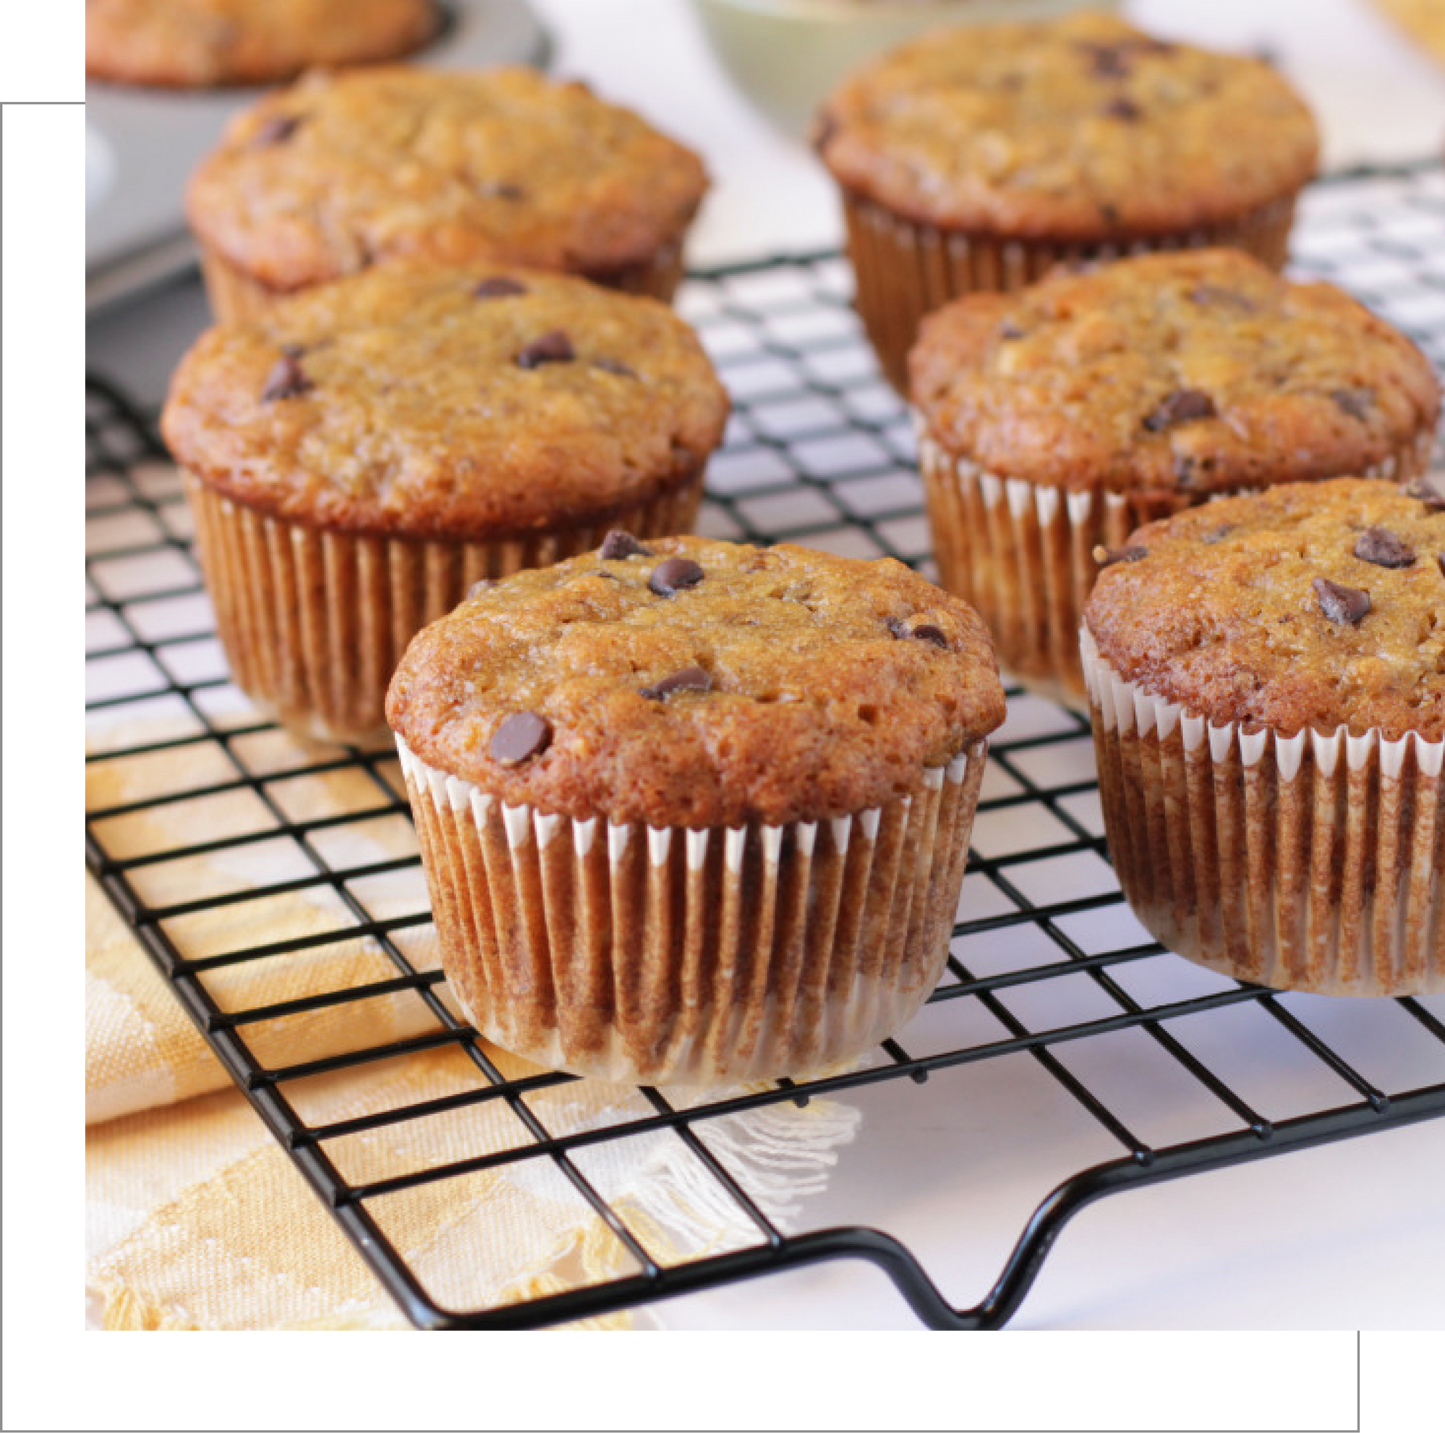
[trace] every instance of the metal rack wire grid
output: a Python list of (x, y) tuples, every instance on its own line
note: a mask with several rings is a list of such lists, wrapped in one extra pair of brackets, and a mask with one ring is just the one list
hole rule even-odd
[[(180, 484), (147, 419), (107, 386), (88, 388), (87, 651), (90, 803), (87, 861), (215, 1053), (405, 1314), (419, 1327), (530, 1327), (564, 1322), (821, 1260), (861, 1257), (884, 1269), (924, 1324), (956, 1328), (999, 1327), (1015, 1313), (1060, 1231), (1080, 1208), (1112, 1192), (1445, 1114), (1445, 1009), (1437, 998), (1366, 1003), (1279, 994), (1212, 975), (1163, 952), (1132, 920), (1106, 862), (1087, 724), (1078, 716), (1012, 689), (1009, 721), (994, 744), (946, 975), (920, 1016), (855, 1069), (723, 1093), (637, 1090), (602, 1123), (570, 1123), (554, 1100), (571, 1076), (507, 1070), (446, 1003), (403, 786), (391, 751), (300, 745), (259, 719), (229, 682), (196, 563)], [(735, 398), (728, 440), (711, 467), (702, 531), (750, 541), (792, 540), (858, 557), (893, 556), (931, 573), (909, 422), (860, 337), (840, 256), (785, 258), (692, 277), (680, 298)], [(521, 1300), (487, 1300), (409, 1265), (388, 1234), (387, 1201), (461, 1184), (481, 1171), (526, 1169), (582, 1203), (622, 1253), (621, 1273)], [(1337, 280), (1412, 335), (1445, 369), (1445, 172), (1425, 166), (1336, 177), (1307, 192), (1295, 247), (1295, 272)], [(1020, 1204), (972, 1265), (941, 1278), (901, 1227), (879, 1230), (847, 1217), (848, 1173), (889, 1159), (868, 1101), (886, 1098), (886, 1120), (926, 1119), (944, 1107), (982, 1112), (930, 1166), (895, 1178), (947, 1178), (960, 1164), (1019, 1159), (1042, 1196)], [(862, 1113), (824, 1200), (763, 1197), (720, 1137), (737, 1116), (827, 1099)], [(645, 1137), (666, 1138), (731, 1216), (727, 1239), (661, 1253), (610, 1196), (596, 1156)], [(375, 1169), (353, 1155), (377, 1129), (467, 1117), (482, 1108), (510, 1112), (515, 1134), (453, 1160)], [(383, 1096), (341, 1117), (313, 1112), (306, 1092), (331, 1071), (383, 1071), (437, 1049), (455, 1053), (454, 1083), (417, 1099)], [(345, 942), (368, 953), (370, 974), (349, 985), (238, 1005), (236, 974)], [(319, 1011), (380, 1000), (407, 1004), (406, 1034), (361, 1048), (296, 1050), (265, 1038)], [(319, 781), (328, 793), (320, 808), (293, 799)], [(973, 1278), (961, 1297), (942, 1284)]]

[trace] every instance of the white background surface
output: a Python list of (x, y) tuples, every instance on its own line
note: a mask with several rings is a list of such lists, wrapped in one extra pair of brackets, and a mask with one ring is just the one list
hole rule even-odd
[[(1445, 1328), (1445, 1134), (1437, 1123), (1111, 1198), (1083, 1214), (1065, 1233), (1015, 1324), (1021, 1328)], [(832, 192), (802, 145), (782, 137), (750, 110), (701, 45), (692, 14), (677, 0), (536, 0), (558, 43), (554, 69), (590, 78), (608, 97), (627, 102), (706, 153), (715, 183), (690, 255), (700, 265), (837, 244), (838, 224)], [(1154, 0), (1130, 8), (1162, 34), (1275, 51), (1321, 114), (1329, 165), (1436, 153), (1445, 132), (1445, 79), (1362, 5), (1345, 0), (1185, 3)], [(969, 1124), (981, 1107), (963, 1076), (953, 1118), (930, 1130), (910, 1130), (908, 1093), (883, 1086), (868, 1097), (867, 1119), (892, 1133), (898, 1162), (881, 1160), (872, 1177), (856, 1172), (806, 1212), (808, 1225), (852, 1197), (908, 1224), (911, 1240), (956, 1276), (944, 1292), (961, 1304), (980, 1297), (1018, 1228), (1020, 1199), (1030, 1208), (1057, 1175), (1113, 1153), (1090, 1130), (1059, 1120), (1019, 1134), (1052, 1155), (1013, 1185), (990, 1184), (984, 1169), (954, 1185), (949, 1170), (967, 1162)], [(837, 1264), (657, 1306), (659, 1324), (695, 1328), (912, 1328), (918, 1325), (884, 1277), (860, 1265)], [(200, 322), (200, 313), (156, 304), (113, 315), (93, 352), (129, 388), (147, 372), (163, 374)], [(907, 1160), (930, 1174), (910, 1174), (900, 1195), (897, 1170)], [(1026, 1062), (997, 1061), (994, 1079)]]

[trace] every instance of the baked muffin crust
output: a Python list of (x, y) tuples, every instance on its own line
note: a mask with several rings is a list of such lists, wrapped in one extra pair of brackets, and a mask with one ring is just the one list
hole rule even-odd
[(1387, 481), (1341, 478), (1321, 483), (1281, 485), (1260, 494), (1224, 499), (1141, 528), (1101, 574), (1086, 607), (1085, 620), (1104, 660), (1125, 679), (1212, 722), (1261, 723), (1290, 736), (1305, 728), (1331, 733), (1343, 724), (1356, 734), (1375, 727), (1392, 739), (1413, 730), (1429, 741), (1445, 737), (1445, 480), (1438, 476), (1405, 487)]
[(932, 33), (895, 50), (851, 76), (831, 97), (820, 115), (817, 142), (822, 159), (842, 185), (914, 220), (960, 230), (1090, 242), (1121, 233), (1140, 236), (1226, 221), (1294, 192), (1315, 173), (1318, 140), (1309, 110), (1284, 80), (1262, 61), (1156, 40), (1109, 14), (1083, 13), (1052, 22), (969, 27)]
[(294, 86), (268, 95), (232, 122), (219, 148), (198, 168), (187, 190), (187, 214), (197, 236), (232, 265), (273, 290), (284, 291), (328, 280), (381, 261), (414, 254), (439, 262), (491, 260), (600, 276), (648, 260), (681, 237), (708, 183), (700, 158), (625, 109), (602, 102), (580, 83), (556, 83), (523, 66), (468, 73), (383, 65), (359, 71), (308, 74)]
[(88, 76), (139, 84), (194, 88), (257, 84), (289, 79), (311, 65), (335, 66), (397, 59), (426, 43), (437, 33), (443, 16), (432, 0), (86, 0), (86, 67)]
[(226, 496), (271, 515), (336, 531), (464, 540), (606, 521), (610, 513), (694, 476), (721, 438), (728, 410), (727, 396), (693, 331), (660, 301), (605, 290), (580, 279), (489, 264), (464, 267), (398, 263), (296, 295), (256, 322), (218, 325), (202, 336), (174, 374), (161, 430), (178, 461)]
[(510, 577), (479, 592), (413, 639), (390, 685), (387, 721), (418, 757), (505, 800), (561, 815), (694, 828), (814, 820), (854, 813), (917, 790), (924, 767), (942, 765), (1001, 724), (1005, 706), (989, 639), (974, 611), (895, 561), (861, 562), (788, 545), (765, 549), (693, 538), (668, 538), (625, 556), (588, 555)]
[(950, 452), (1007, 476), (1076, 489), (1157, 490), (1196, 496), (1250, 486), (1363, 472), (1394, 458), (1404, 476), (1426, 462), (1440, 401), (1440, 384), (1426, 355), (1390, 325), (1331, 284), (1288, 282), (1244, 254), (1226, 249), (1144, 255), (1080, 272), (1060, 272), (1017, 294), (970, 294), (927, 318), (910, 357), (911, 394), (931, 433)]

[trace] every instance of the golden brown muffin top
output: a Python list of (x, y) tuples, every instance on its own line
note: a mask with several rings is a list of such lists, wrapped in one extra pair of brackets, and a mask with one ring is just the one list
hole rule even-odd
[(397, 263), (292, 296), (256, 321), (218, 325), (204, 333), (177, 368), (162, 417), (162, 433), (178, 461), (228, 497), (281, 518), (341, 530), (456, 539), (485, 538), (606, 521), (613, 512), (692, 477), (722, 438), (728, 399), (694, 333), (665, 303), (608, 290), (574, 277), (480, 264), (461, 267)]
[(311, 73), (289, 88), (269, 94), (232, 121), (219, 148), (196, 171), (187, 190), (187, 213), (195, 233), (236, 267), (272, 289), (288, 290), (353, 272), (375, 261), (410, 255), (451, 262), (485, 259), (600, 276), (652, 258), (662, 247), (680, 239), (707, 186), (700, 158), (626, 110), (600, 101), (581, 83), (556, 83), (523, 66), (471, 73), (389, 66), (333, 74)]
[(1331, 733), (1343, 724), (1356, 734), (1375, 727), (1392, 739), (1413, 730), (1431, 741), (1445, 736), (1445, 474), (1399, 484), (1345, 477), (1321, 483), (1281, 485), (1261, 494), (1222, 499), (1138, 529), (1102, 572), (1085, 609), (1086, 624), (1108, 665), (1146, 691), (1215, 722), (1263, 723), (1290, 736), (1305, 728)]
[(856, 813), (919, 789), (925, 768), (942, 765), (1001, 724), (1005, 704), (989, 637), (974, 610), (892, 559), (864, 562), (787, 545), (765, 549), (693, 538), (636, 541), (614, 533), (599, 552), (512, 576), (485, 588), (414, 637), (389, 687), (387, 721), (423, 761), (505, 800), (576, 818), (692, 828), (819, 819)]
[(926, 34), (852, 74), (830, 97), (820, 115), (816, 137), (821, 157), (841, 184), (915, 220), (946, 227), (1016, 236), (1096, 241), (1118, 234), (1149, 235), (1229, 220), (1296, 190), (1314, 174), (1318, 144), (1312, 116), (1286, 81), (1260, 60), (1156, 40), (1109, 14), (1081, 13), (1051, 22), (975, 26)]
[(1144, 255), (1080, 272), (1059, 272), (1016, 294), (972, 294), (927, 317), (910, 358), (911, 394), (931, 436), (950, 452), (1000, 474), (1065, 487), (1210, 493), (1276, 482), (1363, 472), (1394, 456), (1404, 477), (1425, 461), (1440, 402), (1440, 386), (1429, 360), (1404, 336), (1334, 286), (1287, 282), (1248, 256), (1227, 249)]
[(264, 83), (288, 79), (312, 65), (335, 66), (398, 59), (433, 38), (442, 18), (433, 0), (86, 0), (86, 67), (88, 76), (138, 84), (198, 88)]

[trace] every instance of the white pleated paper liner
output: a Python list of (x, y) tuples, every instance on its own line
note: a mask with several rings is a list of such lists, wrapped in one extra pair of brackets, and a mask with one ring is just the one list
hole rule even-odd
[(1389, 740), (1379, 730), (1290, 733), (1234, 722), (1216, 725), (1125, 680), (1103, 659), (1086, 628), (1081, 635), (1107, 837), (1123, 892), (1142, 923), (1165, 947), (1222, 973), (1266, 986), (1340, 995), (1395, 996), (1445, 991), (1445, 740), (1426, 740), (1417, 732)]
[(490, 1041), (545, 1066), (621, 1082), (703, 1084), (797, 1074), (855, 1058), (906, 1023), (934, 989), (946, 959), (986, 755), (982, 740), (942, 767), (924, 769), (914, 794), (835, 820), (694, 830), (579, 820), (505, 804), (470, 783), (427, 766), (398, 738), (447, 976), (468, 1018)]
[[(990, 471), (968, 458), (950, 454), (929, 430), (922, 414), (913, 413), (928, 520), (941, 585), (972, 604), (989, 627), (1000, 663), (1034, 692), (1082, 710), (1088, 702), (1078, 638), (1083, 609), (1099, 571), (1095, 548), (1122, 549), (1138, 527), (1215, 498), (1244, 495), (1245, 488), (1205, 495), (1178, 491), (1123, 492), (1042, 484)], [(1405, 478), (1425, 469), (1431, 436), (1428, 432), (1360, 474), (1367, 477)]]
[(192, 472), (184, 472), (186, 491), (194, 516), (202, 568), (216, 614), (218, 634), (235, 682), (261, 711), (306, 738), (368, 743), (389, 738), (383, 707), (387, 685), (413, 634), (455, 608), (475, 582), (547, 565), (597, 548), (609, 528), (620, 525), (642, 539), (691, 532), (701, 499), (704, 469), (700, 466), (682, 482), (588, 523), (487, 540), (418, 539), (332, 531), (272, 516), (225, 497)]

